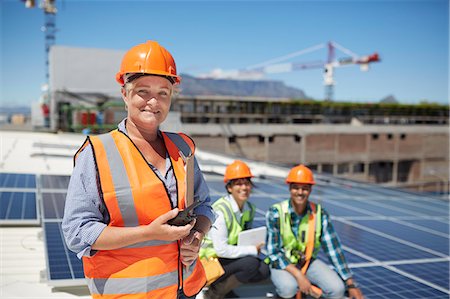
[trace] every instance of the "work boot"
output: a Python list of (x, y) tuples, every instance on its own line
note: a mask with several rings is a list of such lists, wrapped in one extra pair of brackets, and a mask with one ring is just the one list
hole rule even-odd
[(225, 295), (232, 290), (242, 284), (236, 277), (235, 275), (230, 276), (224, 280), (216, 284), (210, 285), (208, 290), (205, 292), (204, 297), (206, 299), (221, 299), (225, 298)]

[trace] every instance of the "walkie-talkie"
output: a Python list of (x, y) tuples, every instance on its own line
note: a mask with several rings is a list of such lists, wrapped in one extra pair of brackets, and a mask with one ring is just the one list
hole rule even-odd
[(182, 226), (186, 225), (196, 218), (196, 216), (194, 212), (193, 211), (194, 208), (201, 204), (201, 201), (196, 201), (191, 205), (184, 210), (180, 211), (179, 212), (175, 218), (170, 219), (167, 223), (171, 225), (178, 226)]

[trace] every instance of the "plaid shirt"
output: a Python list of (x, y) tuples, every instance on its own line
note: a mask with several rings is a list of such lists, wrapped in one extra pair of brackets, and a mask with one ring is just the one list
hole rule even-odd
[[(322, 211), (322, 223), (321, 246), (332, 264), (339, 275), (344, 281), (352, 277), (353, 275), (347, 264), (345, 257), (344, 257), (340, 241), (333, 227), (328, 214), (323, 208)], [(267, 248), (267, 256), (269, 257), (271, 266), (277, 269), (285, 269), (290, 263), (289, 259), (285, 256), (280, 230), (280, 216), (278, 211), (279, 210), (272, 206), (266, 213), (267, 238), (266, 242)], [(306, 209), (303, 215), (297, 215), (293, 209), (290, 199), (289, 201), (289, 210), (291, 217), (293, 233), (298, 237), (298, 231), (301, 219), (307, 215)], [(307, 204), (307, 210), (310, 211), (310, 206)]]

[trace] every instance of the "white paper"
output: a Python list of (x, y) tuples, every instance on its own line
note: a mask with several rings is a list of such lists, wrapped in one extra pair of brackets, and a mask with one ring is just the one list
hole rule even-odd
[(237, 245), (253, 245), (255, 246), (265, 242), (266, 234), (266, 228), (267, 227), (264, 226), (260, 227), (243, 231), (238, 235), (238, 241)]

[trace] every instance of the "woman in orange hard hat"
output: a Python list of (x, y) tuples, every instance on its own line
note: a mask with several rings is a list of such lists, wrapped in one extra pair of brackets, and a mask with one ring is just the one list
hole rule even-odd
[[(321, 288), (322, 298), (343, 298), (346, 288), (350, 299), (363, 299), (362, 293), (356, 285), (353, 275), (348, 266), (339, 240), (330, 220), (328, 213), (319, 205), (308, 200), (315, 182), (312, 171), (304, 165), (298, 165), (291, 169), (285, 182), (289, 185), (290, 199), (273, 205), (266, 214), (267, 236), (267, 251), (268, 257), (266, 261), (270, 264), (271, 278), (275, 286), (278, 296), (282, 298), (292, 298), (299, 291), (303, 293), (320, 296), (320, 292), (312, 284)], [(316, 258), (321, 246), (333, 264), (334, 270), (330, 269), (325, 263)]]
[(268, 265), (262, 260), (258, 258), (263, 243), (256, 245), (237, 245), (238, 237), (239, 233), (252, 227), (256, 207), (248, 201), (253, 186), (251, 179), (253, 176), (247, 164), (241, 161), (237, 160), (226, 167), (224, 178), (225, 187), (228, 193), (228, 195), (217, 200), (213, 205), (214, 210), (217, 214), (217, 219), (213, 227), (209, 233), (200, 252), (200, 257), (218, 257), (221, 264), (225, 271), (224, 275), (211, 285), (204, 296), (209, 299), (214, 299), (237, 297), (232, 290), (243, 283), (256, 282), (263, 280), (269, 277), (270, 273)]
[(194, 202), (200, 202), (195, 209), (196, 219), (184, 218), (175, 225), (169, 224), (185, 206), (186, 175), (185, 166), (186, 157), (192, 156), (195, 150), (194, 142), (186, 135), (164, 132), (158, 128), (168, 114), (174, 89), (181, 79), (177, 74), (175, 63), (170, 53), (155, 41), (148, 41), (132, 48), (124, 55), (120, 69), (116, 76), (128, 116), (118, 124), (118, 128), (108, 133), (96, 136), (89, 136), (75, 155), (75, 164), (68, 190), (62, 226), (67, 246), (83, 260), (84, 272), (92, 297), (97, 299), (128, 298), (182, 298), (195, 296), (206, 283), (205, 274), (198, 257), (201, 242), (215, 218), (210, 202), (209, 192), (196, 160), (194, 167)]

